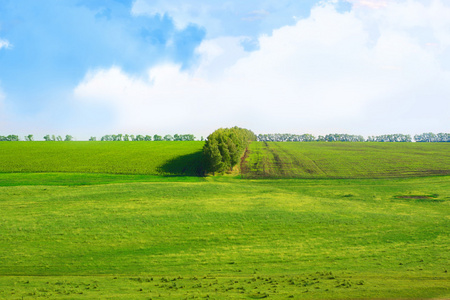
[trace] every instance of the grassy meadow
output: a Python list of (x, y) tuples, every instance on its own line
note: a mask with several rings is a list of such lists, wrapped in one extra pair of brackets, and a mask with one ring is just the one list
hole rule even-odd
[(54, 172), (87, 173), (130, 174), (165, 175), (180, 175), (197, 176), (201, 170), (202, 150), (204, 142), (196, 141), (184, 141), (134, 142), (106, 142), (0, 142), (0, 172)]
[[(341, 155), (326, 145), (314, 150), (319, 143), (302, 143), (309, 152), (296, 160), (308, 162), (304, 157), (312, 158), (329, 177), (319, 178), (269, 178), (243, 179), (239, 176), (221, 176), (209, 177), (160, 175), (181, 175), (183, 170), (196, 170), (202, 142), (181, 142), (178, 151), (175, 142), (89, 142), (69, 143), (10, 142), (0, 144), (0, 287), (0, 299), (190, 299), (194, 298), (237, 299), (449, 299), (450, 294), (450, 185), (448, 147), (429, 145), (406, 149), (400, 143), (385, 151), (384, 159), (373, 173), (348, 167), (357, 159), (366, 164), (356, 164), (367, 169), (375, 163), (366, 161), (382, 157), (372, 145), (359, 156), (354, 156), (355, 149), (342, 148)], [(253, 143), (245, 161), (255, 162), (259, 143)], [(67, 166), (45, 165), (44, 161), (63, 161), (64, 156), (75, 158), (65, 160)], [(148, 166), (134, 162), (133, 156), (149, 159)], [(339, 158), (340, 166), (326, 163), (330, 157)], [(108, 152), (117, 158), (114, 167), (108, 168), (114, 159), (105, 157)], [(290, 148), (290, 159), (302, 150)], [(349, 171), (355, 172), (346, 177), (362, 178), (337, 178)], [(42, 161), (41, 167), (32, 165), (33, 160)], [(418, 176), (418, 174), (444, 174), (439, 176)], [(397, 162), (395, 170), (386, 161)], [(418, 170), (439, 170), (429, 173)], [(379, 178), (384, 171), (387, 178)], [(189, 164), (183, 158), (193, 159)]]
[(325, 142), (253, 142), (249, 148), (246, 159), (241, 166), (241, 171), (244, 177), (253, 178), (271, 177), (276, 178), (374, 178), (446, 175), (450, 175), (450, 149), (448, 143), (384, 143), (370, 142), (366, 143), (338, 142), (329, 143)]

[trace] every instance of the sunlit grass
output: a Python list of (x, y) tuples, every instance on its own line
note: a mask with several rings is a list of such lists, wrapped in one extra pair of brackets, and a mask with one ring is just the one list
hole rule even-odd
[(204, 142), (196, 141), (188, 141), (182, 142), (178, 141), (170, 142), (160, 141), (162, 142), (0, 142), (0, 172), (55, 172), (88, 173), (131, 174), (162, 175), (199, 175), (202, 167), (202, 149)]
[[(0, 187), (0, 298), (40, 297), (158, 299), (195, 297), (232, 298), (304, 298), (308, 299), (391, 298), (449, 298), (450, 224), (450, 181), (448, 176), (404, 179), (365, 179), (319, 180), (315, 179), (241, 180), (228, 177), (211, 177), (194, 182), (172, 181), (171, 177), (151, 177), (153, 182), (128, 182), (119, 176), (118, 182), (107, 184), (93, 184), (101, 181), (97, 176), (91, 184), (71, 185), (69, 180), (59, 179), (66, 184), (28, 185), (23, 181), (14, 185)], [(49, 180), (48, 174), (34, 174), (33, 183)], [(3, 180), (8, 182), (8, 174), (3, 174)], [(67, 179), (73, 178), (74, 174), (66, 174)], [(410, 195), (417, 198), (398, 198)], [(104, 181), (115, 182), (107, 177)]]

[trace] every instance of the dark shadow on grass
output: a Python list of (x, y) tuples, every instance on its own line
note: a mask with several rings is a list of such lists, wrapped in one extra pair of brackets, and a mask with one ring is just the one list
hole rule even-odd
[(194, 153), (177, 157), (169, 161), (165, 164), (161, 166), (158, 170), (162, 175), (167, 176), (204, 176), (205, 174), (203, 164), (203, 153), (200, 151)]

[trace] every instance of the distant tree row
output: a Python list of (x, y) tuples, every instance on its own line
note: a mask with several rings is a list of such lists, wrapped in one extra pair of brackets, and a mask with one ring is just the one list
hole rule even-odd
[(314, 141), (315, 137), (313, 135), (309, 134), (298, 135), (294, 134), (280, 134), (276, 133), (278, 134), (260, 134), (256, 137), (258, 141), (269, 142), (285, 142), (289, 141), (290, 142), (299, 142)]
[[(294, 134), (277, 134), (261, 134), (255, 136), (257, 141), (272, 142), (302, 142), (321, 141), (334, 142), (338, 141), (343, 142), (412, 142), (413, 140), (410, 135), (400, 134), (391, 134), (375, 136), (369, 136), (366, 140), (362, 135), (339, 134), (330, 134), (323, 136), (319, 135), (317, 138), (310, 134), (304, 134), (300, 135)], [(139, 135), (117, 134), (115, 135), (106, 135), (101, 137), (100, 141), (195, 141), (195, 136), (191, 134), (180, 134), (160, 136), (156, 134), (152, 136), (148, 135)], [(441, 133), (435, 134), (430, 132), (416, 135), (414, 137), (414, 141), (419, 142), (450, 142), (450, 133)], [(46, 141), (73, 141), (73, 136), (67, 135), (64, 137), (52, 135), (46, 135), (42, 138)], [(19, 135), (0, 136), (0, 141), (20, 141)], [(34, 141), (34, 136), (30, 134), (24, 137), (24, 141)], [(97, 137), (90, 137), (89, 141), (97, 141)], [(203, 141), (203, 136), (200, 140)], [(232, 128), (225, 130), (232, 130)]]
[(334, 142), (334, 141), (357, 142), (365, 141), (363, 137), (359, 135), (339, 134), (329, 134), (325, 136), (320, 136), (316, 137), (310, 134), (304, 134), (300, 135), (292, 134), (260, 134), (257, 136), (257, 140), (266, 142), (270, 141), (277, 142), (302, 142), (323, 141)]
[[(195, 136), (191, 134), (185, 134), (165, 135), (164, 137), (156, 134), (153, 137), (149, 135), (138, 135), (120, 134), (115, 135), (106, 135), (101, 138), (101, 141), (157, 141), (195, 141)], [(88, 141), (97, 141), (96, 137), (91, 137)]]
[(436, 134), (432, 133), (422, 133), (424, 134), (416, 135), (414, 137), (415, 141), (418, 142), (450, 142), (450, 134), (448, 133), (440, 133)]
[(388, 134), (390, 135), (371, 136), (368, 137), (367, 141), (370, 142), (412, 142), (412, 139), (410, 135), (398, 134)]
[[(72, 141), (73, 139), (74, 138), (70, 135), (66, 135), (64, 139), (59, 135), (58, 136), (52, 135), (46, 135), (43, 137), (45, 141)], [(31, 138), (30, 140), (32, 140)]]
[[(119, 134), (115, 135), (106, 135), (101, 138), (101, 141), (164, 141), (195, 141), (195, 136), (191, 134), (180, 134), (160, 136), (161, 135), (154, 135), (153, 137), (148, 135), (138, 135)], [(48, 135), (48, 134), (43, 137), (44, 141), (73, 141), (73, 136), (67, 134), (64, 138), (59, 135)], [(0, 141), (20, 141), (19, 135), (0, 136)], [(34, 136), (31, 134), (24, 137), (24, 141), (34, 141)], [(97, 141), (97, 137), (90, 137), (89, 141)], [(202, 142), (204, 137), (201, 137)]]
[[(73, 139), (74, 138), (70, 135), (66, 135), (64, 139), (60, 136), (51, 135), (46, 135), (42, 138), (46, 141), (72, 141)], [(17, 135), (10, 135), (6, 136), (0, 136), (0, 141), (20, 141), (19, 136)], [(34, 141), (34, 136), (31, 134), (28, 135), (24, 137), (25, 142), (26, 141)]]
[(0, 136), (0, 141), (19, 141), (19, 137), (16, 135), (10, 135), (6, 136)]
[(207, 172), (212, 172), (213, 174), (217, 172), (221, 173), (227, 171), (231, 171), (233, 167), (237, 164), (244, 151), (249, 144), (257, 139), (255, 134), (251, 131), (243, 128), (234, 127), (232, 128), (222, 128), (218, 129), (208, 136), (203, 148), (203, 152), (205, 160), (205, 168)]
[(364, 142), (364, 137), (360, 135), (340, 134), (329, 134), (325, 136), (319, 136), (317, 139), (317, 141), (321, 141), (334, 142), (338, 141), (343, 142)]
[[(317, 138), (310, 134), (304, 134), (300, 135), (292, 134), (259, 134), (256, 140), (267, 142), (271, 141), (274, 142), (309, 142), (313, 141), (340, 142), (412, 142), (412, 139), (410, 135), (400, 134), (393, 134), (374, 136), (370, 136), (366, 139), (360, 135), (338, 134), (329, 134), (325, 136), (319, 135)], [(450, 142), (450, 133), (440, 133), (436, 134), (430, 133), (425, 133), (413, 136), (416, 142)]]

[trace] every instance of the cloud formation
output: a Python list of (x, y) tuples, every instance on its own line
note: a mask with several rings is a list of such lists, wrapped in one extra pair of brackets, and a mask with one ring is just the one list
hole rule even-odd
[(12, 46), (9, 42), (8, 40), (0, 39), (0, 49), (8, 49), (12, 47)]
[(266, 34), (270, 33), (272, 29), (295, 23), (295, 18), (307, 17), (312, 6), (321, 0), (306, 0), (300, 1), (284, 0), (270, 1), (251, 0), (241, 1), (233, 0), (229, 1), (213, 0), (198, 0), (194, 1), (174, 0), (169, 1), (159, 0), (136, 0), (133, 5), (132, 11), (135, 16), (145, 16), (166, 15), (173, 19), (178, 28), (184, 28), (189, 24), (194, 23), (207, 29), (207, 38), (216, 38), (222, 36), (242, 36), (255, 37), (261, 34)]
[(95, 103), (112, 109), (117, 118), (116, 130), (136, 132), (177, 132), (182, 130), (204, 135), (219, 127), (236, 125), (250, 128), (257, 132), (285, 132), (321, 134), (335, 132), (343, 132), (370, 135), (396, 132), (409, 133), (450, 130), (448, 119), (450, 88), (450, 38), (450, 8), (441, 1), (426, 3), (411, 0), (388, 3), (370, 10), (365, 9), (370, 1), (361, 1), (348, 13), (339, 13), (333, 4), (320, 5), (313, 9), (310, 16), (291, 26), (285, 26), (259, 38), (259, 49), (250, 53), (243, 51), (241, 37), (235, 37), (205, 40), (197, 49), (199, 64), (189, 70), (181, 71), (178, 65), (166, 64), (151, 68), (145, 77), (135, 77), (116, 67), (91, 71), (75, 89), (74, 96), (79, 103)]
[(382, 8), (387, 6), (387, 1), (385, 0), (347, 0), (351, 3), (357, 7), (359, 6), (362, 7), (366, 7), (374, 9), (377, 9)]

